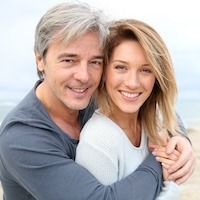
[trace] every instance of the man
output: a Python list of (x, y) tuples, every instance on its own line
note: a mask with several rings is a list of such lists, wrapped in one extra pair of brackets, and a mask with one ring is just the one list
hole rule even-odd
[[(10, 114), (6, 118), (1, 126), (0, 147), (0, 176), (4, 193), (4, 200), (23, 200), (27, 199), (48, 200), (63, 200), (70, 199), (74, 200), (115, 199), (144, 199), (155, 199), (159, 192), (162, 185), (162, 174), (160, 165), (150, 153), (146, 159), (136, 171), (125, 179), (110, 186), (105, 187), (101, 184), (86, 170), (74, 162), (76, 148), (81, 128), (93, 112), (93, 105), (91, 99), (100, 81), (103, 69), (103, 49), (107, 32), (107, 26), (102, 13), (97, 11), (93, 11), (85, 4), (62, 3), (49, 10), (41, 19), (36, 28), (35, 41), (35, 53), (38, 73), (40, 80), (30, 92)], [(191, 174), (183, 167), (183, 172), (177, 171), (176, 174), (177, 178), (184, 176), (184, 181)], [(193, 157), (192, 149), (189, 142), (183, 137), (178, 142), (184, 140), (186, 144), (183, 149), (188, 146), (189, 152)], [(176, 165), (179, 167), (189, 160), (185, 157)], [(188, 165), (193, 166), (194, 162), (190, 161)], [(172, 140), (173, 144), (177, 144), (176, 140)], [(168, 147), (175, 148), (171, 143)]]

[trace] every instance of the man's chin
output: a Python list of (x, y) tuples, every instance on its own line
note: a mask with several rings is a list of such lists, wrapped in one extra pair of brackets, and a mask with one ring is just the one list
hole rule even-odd
[(89, 104), (89, 102), (86, 102), (86, 103), (74, 105), (72, 106), (71, 107), (72, 110), (77, 110), (77, 111), (85, 109)]

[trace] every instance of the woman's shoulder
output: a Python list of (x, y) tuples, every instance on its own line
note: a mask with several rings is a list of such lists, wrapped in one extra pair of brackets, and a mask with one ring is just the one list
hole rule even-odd
[(111, 144), (119, 145), (119, 143), (121, 143), (122, 138), (121, 131), (117, 125), (111, 120), (109, 118), (102, 114), (97, 111), (95, 111), (91, 118), (90, 118), (81, 131), (80, 140), (83, 139), (89, 141), (91, 141), (93, 144), (96, 143), (104, 142), (104, 144), (113, 145)]

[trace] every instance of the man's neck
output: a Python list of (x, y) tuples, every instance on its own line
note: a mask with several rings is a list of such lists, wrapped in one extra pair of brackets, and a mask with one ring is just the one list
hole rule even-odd
[(52, 98), (50, 101), (50, 98), (41, 92), (41, 85), (39, 85), (36, 90), (36, 95), (43, 105), (47, 111), (49, 115), (56, 125), (64, 132), (74, 139), (79, 139), (80, 131), (80, 126), (78, 117), (79, 115), (79, 111), (75, 110), (68, 109), (63, 103), (58, 101), (54, 101)]

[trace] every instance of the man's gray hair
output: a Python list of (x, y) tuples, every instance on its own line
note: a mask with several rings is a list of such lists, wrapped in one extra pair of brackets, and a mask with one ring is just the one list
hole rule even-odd
[[(93, 31), (97, 32), (99, 35), (99, 41), (100, 49), (104, 49), (106, 39), (108, 32), (108, 22), (105, 15), (99, 10), (94, 9), (85, 3), (76, 2), (71, 3), (67, 2), (68, 3), (63, 3), (59, 4), (48, 10), (44, 16), (40, 20), (36, 28), (35, 34), (35, 38), (34, 51), (44, 58), (49, 46), (54, 40), (58, 39), (66, 45), (68, 45), (70, 42), (86, 33)], [(38, 75), (41, 75), (38, 70)]]

